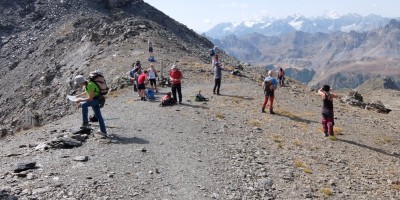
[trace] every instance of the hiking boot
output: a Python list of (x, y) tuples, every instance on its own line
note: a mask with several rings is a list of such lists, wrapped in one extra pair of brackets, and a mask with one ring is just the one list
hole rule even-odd
[(272, 110), (268, 111), (271, 113), (269, 114), (274, 114), (276, 113)]
[(265, 113), (265, 107), (264, 109), (263, 107), (261, 112), (264, 113)]
[(83, 122), (80, 128), (83, 129), (90, 129), (90, 126), (88, 122), (85, 122), (84, 124)]
[(327, 132), (324, 132), (324, 136), (327, 137), (329, 136)]

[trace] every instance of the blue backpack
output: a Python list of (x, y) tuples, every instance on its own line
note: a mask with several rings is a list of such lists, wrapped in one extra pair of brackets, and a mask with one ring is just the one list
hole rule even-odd
[(150, 89), (147, 89), (146, 91), (146, 95), (149, 100), (155, 100), (154, 91)]
[(156, 61), (154, 57), (155, 56), (150, 56), (148, 59), (149, 62), (155, 62)]

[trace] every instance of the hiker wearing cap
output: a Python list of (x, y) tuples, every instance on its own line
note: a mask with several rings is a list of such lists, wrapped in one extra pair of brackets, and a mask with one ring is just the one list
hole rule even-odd
[(329, 85), (324, 85), (323, 87), (318, 90), (318, 94), (322, 97), (323, 104), (322, 109), (322, 125), (325, 137), (330, 136), (334, 138), (333, 128), (334, 124), (334, 120), (333, 103), (333, 98), (337, 98), (339, 96), (336, 94), (331, 92), (331, 89)]
[(278, 78), (279, 84), (282, 88), (284, 86), (285, 72), (282, 68), (283, 67), (280, 67), (278, 73)]
[(138, 80), (138, 84), (139, 96), (140, 96), (142, 101), (146, 101), (145, 95), (146, 83), (147, 75), (148, 73), (146, 69), (142, 74), (139, 75)]
[(181, 84), (181, 80), (183, 79), (183, 76), (181, 72), (177, 67), (176, 65), (173, 65), (170, 71), (169, 76), (170, 74), (170, 79), (172, 84), (171, 85), (171, 90), (173, 97), (173, 98), (176, 102), (178, 99), (176, 94), (178, 91), (179, 103), (180, 105), (182, 102)]
[(278, 84), (276, 79), (272, 77), (272, 70), (268, 71), (268, 77), (265, 78), (262, 85), (264, 92), (265, 95), (264, 100), (262, 107), (262, 113), (265, 113), (265, 108), (268, 102), (268, 100), (270, 101), (269, 108), (269, 109), (270, 114), (275, 114), (273, 110), (274, 92), (277, 88), (277, 84)]
[(150, 67), (147, 71), (148, 71), (148, 78), (151, 86), (154, 91), (155, 89), (156, 94), (158, 92), (157, 87), (156, 80), (157, 76), (157, 72), (154, 67), (154, 63), (153, 65), (151, 62)]
[(215, 82), (213, 90), (213, 94), (221, 95), (220, 94), (220, 90), (222, 74), (222, 69), (223, 69), (222, 65), (218, 62), (216, 62), (214, 68), (214, 76)]
[(78, 98), (76, 102), (81, 104), (82, 110), (82, 116), (83, 122), (81, 128), (82, 129), (89, 129), (88, 108), (91, 106), (95, 115), (98, 120), (100, 126), (100, 130), (103, 134), (107, 135), (106, 127), (101, 112), (99, 103), (100, 93), (100, 88), (92, 81), (88, 81), (81, 75), (79, 75), (74, 78), (74, 84), (75, 86), (79, 86), (84, 89), (84, 92), (75, 96)]

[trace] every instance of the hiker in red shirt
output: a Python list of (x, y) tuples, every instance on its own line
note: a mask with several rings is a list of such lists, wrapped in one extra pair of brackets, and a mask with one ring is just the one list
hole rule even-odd
[(176, 102), (178, 99), (176, 95), (177, 91), (178, 92), (179, 102), (180, 105), (182, 102), (181, 84), (181, 80), (183, 79), (183, 75), (182, 74), (179, 70), (176, 65), (173, 65), (169, 74), (170, 75), (170, 79), (172, 84), (171, 87), (173, 98)]
[(145, 71), (141, 74), (139, 76), (137, 81), (138, 83), (139, 96), (140, 96), (142, 101), (146, 101), (145, 94), (145, 90), (146, 88), (145, 83), (147, 79), (147, 74), (148, 74), (147, 70), (143, 70)]

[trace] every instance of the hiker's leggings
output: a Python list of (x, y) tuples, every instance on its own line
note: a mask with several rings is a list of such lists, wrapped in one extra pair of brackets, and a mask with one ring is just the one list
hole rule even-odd
[(107, 134), (106, 129), (106, 128), (103, 117), (102, 116), (99, 104), (99, 99), (94, 99), (91, 101), (87, 101), (82, 103), (81, 102), (83, 123), (88, 123), (89, 119), (88, 118), (88, 108), (91, 106), (95, 115), (98, 120), (100, 127), (100, 131), (106, 134)]
[(268, 97), (270, 96), (265, 96), (262, 108), (265, 108), (268, 102), (269, 99), (270, 101), (269, 109), (272, 110), (273, 108), (273, 106), (274, 96)]
[(171, 89), (174, 100), (178, 100), (178, 99), (176, 95), (177, 92), (179, 97), (179, 102), (182, 102), (182, 96), (181, 89), (181, 85), (180, 83), (178, 84), (172, 84)]
[(221, 83), (221, 78), (215, 78), (215, 82), (213, 90), (213, 92), (214, 94), (217, 90), (217, 94), (219, 94)]
[(331, 118), (326, 118), (322, 116), (322, 125), (324, 133), (328, 133), (331, 136), (333, 136), (333, 123), (334, 121), (333, 120), (335, 119)]

